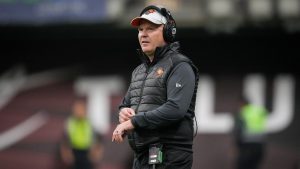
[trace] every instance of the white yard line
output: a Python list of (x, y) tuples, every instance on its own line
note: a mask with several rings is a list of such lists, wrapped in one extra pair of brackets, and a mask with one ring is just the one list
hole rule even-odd
[(48, 120), (46, 114), (41, 112), (42, 113), (38, 113), (32, 116), (15, 126), (10, 129), (7, 130), (2, 133), (0, 133), (0, 151), (16, 143), (29, 135), (44, 125)]

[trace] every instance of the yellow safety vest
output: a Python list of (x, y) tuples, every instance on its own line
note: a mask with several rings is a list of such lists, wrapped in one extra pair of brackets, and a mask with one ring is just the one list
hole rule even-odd
[(265, 125), (266, 121), (267, 113), (265, 109), (261, 107), (253, 105), (247, 105), (243, 107), (242, 106), (241, 115), (243, 120), (245, 124), (246, 129), (248, 133), (253, 133), (251, 134), (259, 133), (263, 133), (265, 130)]
[(93, 134), (92, 127), (88, 120), (86, 119), (77, 119), (73, 117), (72, 117), (68, 119), (67, 124), (67, 128), (68, 134), (72, 148), (81, 150), (85, 150), (89, 148), (91, 146), (92, 142)]

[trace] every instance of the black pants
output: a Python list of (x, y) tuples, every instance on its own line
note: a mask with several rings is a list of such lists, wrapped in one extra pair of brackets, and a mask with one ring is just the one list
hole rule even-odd
[[(155, 167), (157, 169), (190, 169), (192, 168), (193, 158), (193, 153), (179, 150), (169, 149), (163, 149), (163, 160), (162, 164), (156, 164)], [(135, 155), (133, 165), (133, 169), (152, 169), (153, 165), (149, 165), (148, 163), (148, 159), (149, 151), (145, 151), (141, 153), (135, 153)]]
[(92, 165), (88, 157), (88, 150), (77, 150), (73, 149), (74, 159), (75, 157), (74, 161), (75, 160), (74, 162), (73, 169), (92, 169)]
[(239, 145), (239, 155), (237, 161), (236, 168), (239, 169), (258, 169), (262, 161), (264, 154), (264, 144), (258, 143), (244, 143)]

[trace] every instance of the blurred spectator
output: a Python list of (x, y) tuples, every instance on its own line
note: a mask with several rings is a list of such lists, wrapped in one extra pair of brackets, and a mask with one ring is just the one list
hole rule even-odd
[(238, 156), (236, 160), (236, 169), (258, 169), (261, 163), (264, 156), (265, 140), (266, 139), (265, 128), (267, 113), (266, 109), (262, 107), (249, 103), (246, 98), (242, 97), (240, 101), (240, 105), (238, 113), (236, 114), (234, 131), (235, 141), (237, 148), (238, 152)]
[(94, 132), (89, 120), (87, 119), (86, 104), (83, 100), (79, 99), (74, 102), (72, 108), (72, 113), (65, 123), (66, 125), (64, 137), (60, 147), (60, 154), (63, 162), (68, 168), (77, 169), (91, 169), (95, 168), (95, 165), (99, 163), (102, 157), (103, 149), (100, 140), (99, 136)]

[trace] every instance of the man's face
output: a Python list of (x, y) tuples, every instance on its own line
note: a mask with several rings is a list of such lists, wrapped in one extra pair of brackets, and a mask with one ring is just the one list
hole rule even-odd
[(74, 116), (79, 119), (82, 119), (86, 117), (86, 112), (87, 114), (86, 110), (86, 106), (84, 102), (80, 101), (76, 101), (73, 105), (72, 109), (73, 113)]
[(138, 29), (139, 32), (138, 35), (139, 42), (143, 52), (148, 56), (153, 56), (155, 51), (156, 47), (160, 47), (165, 45), (167, 43), (164, 41), (163, 34), (163, 29), (164, 25), (157, 25), (150, 22), (146, 20), (141, 20)]

